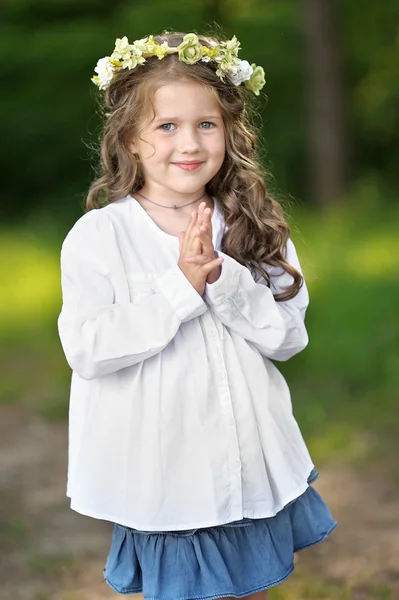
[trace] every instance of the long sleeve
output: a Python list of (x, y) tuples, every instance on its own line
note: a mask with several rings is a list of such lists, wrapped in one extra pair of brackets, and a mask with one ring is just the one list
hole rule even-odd
[[(293, 299), (283, 302), (275, 302), (273, 292), (277, 294), (285, 289), (292, 281), (292, 277), (286, 272), (276, 267), (266, 267), (271, 276), (271, 288), (267, 287), (266, 283), (260, 276), (256, 282), (248, 269), (226, 254), (218, 252), (224, 259), (221, 276), (215, 283), (206, 285), (205, 300), (221, 322), (253, 344), (263, 356), (279, 361), (287, 360), (305, 348), (309, 341), (304, 321), (306, 310), (309, 303), (309, 297), (305, 281), (297, 295)], [(286, 261), (302, 273), (292, 239), (288, 240)]]
[(108, 374), (140, 362), (162, 351), (175, 336), (181, 324), (206, 312), (207, 306), (203, 299), (190, 284), (177, 265), (168, 270), (154, 281), (152, 292), (134, 302), (116, 304), (114, 287), (110, 277), (94, 261), (83, 258), (69, 245), (61, 251), (61, 274), (63, 305), (58, 320), (58, 330), (64, 352), (69, 365), (81, 378), (88, 380)]

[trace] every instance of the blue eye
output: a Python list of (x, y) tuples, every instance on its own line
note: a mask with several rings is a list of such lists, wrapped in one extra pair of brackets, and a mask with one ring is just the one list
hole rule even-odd
[(165, 123), (160, 126), (160, 129), (164, 131), (171, 131), (171, 129), (166, 129), (164, 128), (172, 125), (174, 124), (171, 123)]
[[(165, 123), (161, 125), (160, 125), (159, 129), (163, 130), (161, 131), (169, 132), (173, 130), (172, 127), (175, 128), (175, 125), (172, 123)], [(209, 130), (215, 126), (213, 123), (209, 122), (203, 122), (200, 124), (201, 128)]]

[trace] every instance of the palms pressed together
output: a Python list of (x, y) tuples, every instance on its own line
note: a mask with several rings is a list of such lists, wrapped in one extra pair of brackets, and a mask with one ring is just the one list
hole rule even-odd
[[(184, 259), (186, 263), (190, 263), (200, 265), (205, 265), (210, 262), (215, 260), (215, 251), (212, 239), (212, 224), (211, 219), (212, 213), (211, 209), (206, 207), (206, 203), (202, 201), (196, 213), (196, 221), (193, 227), (197, 228), (192, 244), (192, 255)], [(217, 281), (221, 274), (221, 264), (217, 264), (208, 274), (206, 278), (206, 283), (211, 284)], [(178, 237), (181, 251), (186, 232), (180, 232)]]

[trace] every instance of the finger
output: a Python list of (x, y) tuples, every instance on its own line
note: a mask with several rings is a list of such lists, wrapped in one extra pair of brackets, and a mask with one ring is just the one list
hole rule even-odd
[(200, 221), (202, 222), (203, 218), (203, 214), (206, 207), (206, 203), (205, 202), (201, 202), (200, 206), (199, 204), (198, 212)]
[(209, 210), (206, 206), (206, 204), (204, 203), (202, 203), (199, 209), (198, 213), (198, 217), (197, 221), (198, 225), (198, 229), (199, 229), (204, 225), (206, 225), (206, 211)]
[(182, 247), (182, 253), (187, 255), (187, 253), (192, 255), (192, 248), (191, 250), (192, 242), (192, 235), (193, 229), (195, 225), (197, 217), (197, 212), (193, 211), (191, 214), (190, 219), (186, 228), (183, 240)]
[[(212, 213), (210, 208), (206, 206), (206, 202), (202, 202), (199, 207), (198, 212), (198, 216), (197, 220), (198, 226), (198, 232), (201, 231), (208, 233), (209, 226), (211, 219), (211, 215)], [(196, 250), (199, 251), (198, 248), (203, 246), (199, 245), (195, 245)], [(200, 241), (203, 242), (203, 240)]]
[[(202, 230), (207, 234), (209, 226), (211, 219), (211, 208), (207, 207), (205, 202), (202, 202), (198, 209), (198, 219), (197, 217), (198, 232)], [(194, 247), (198, 252), (200, 247), (198, 243), (194, 243)]]
[(215, 251), (214, 246), (212, 240), (210, 236), (207, 232), (203, 231), (204, 226), (202, 226), (198, 235), (198, 236), (202, 243), (202, 252), (207, 255), (210, 256), (214, 256)]
[(203, 223), (207, 228), (207, 232), (212, 241), (212, 210), (209, 208), (204, 211), (203, 218)]
[(210, 208), (208, 206), (203, 212), (203, 224), (206, 225), (210, 225), (211, 223), (211, 218), (212, 212)]
[(199, 207), (197, 216), (196, 227), (197, 230), (194, 234), (193, 246), (192, 246), (194, 254), (200, 254), (202, 251), (202, 243), (200, 239), (198, 237), (198, 232), (202, 224), (202, 217), (204, 209), (206, 206), (205, 202), (201, 203)]
[(203, 254), (199, 254), (195, 256), (186, 257), (185, 256), (184, 261), (188, 263), (195, 264), (203, 265), (212, 260), (212, 258), (214, 257)]
[(193, 256), (202, 252), (202, 244), (201, 240), (199, 240), (197, 236), (198, 232), (198, 224), (199, 226), (198, 217), (198, 213), (199, 212), (195, 211), (195, 216), (193, 222), (190, 222), (191, 227), (189, 229), (187, 233), (186, 248), (186, 255)]
[(215, 269), (215, 268), (220, 267), (224, 260), (224, 259), (225, 258), (221, 257), (210, 261), (201, 267), (201, 271), (205, 278), (206, 277)]

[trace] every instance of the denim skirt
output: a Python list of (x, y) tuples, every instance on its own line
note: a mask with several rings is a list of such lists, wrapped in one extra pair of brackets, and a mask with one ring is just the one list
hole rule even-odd
[[(323, 541), (337, 525), (324, 501), (311, 484), (304, 493), (286, 506), (273, 517), (257, 519), (245, 518), (239, 521), (217, 526), (190, 530), (162, 532), (145, 532), (114, 524), (111, 547), (104, 571), (105, 580), (112, 589), (121, 594), (143, 593), (144, 600), (205, 600), (230, 596), (240, 598), (276, 585), (287, 579), (294, 569), (294, 552)], [(309, 485), (319, 476), (314, 469), (308, 479)]]

